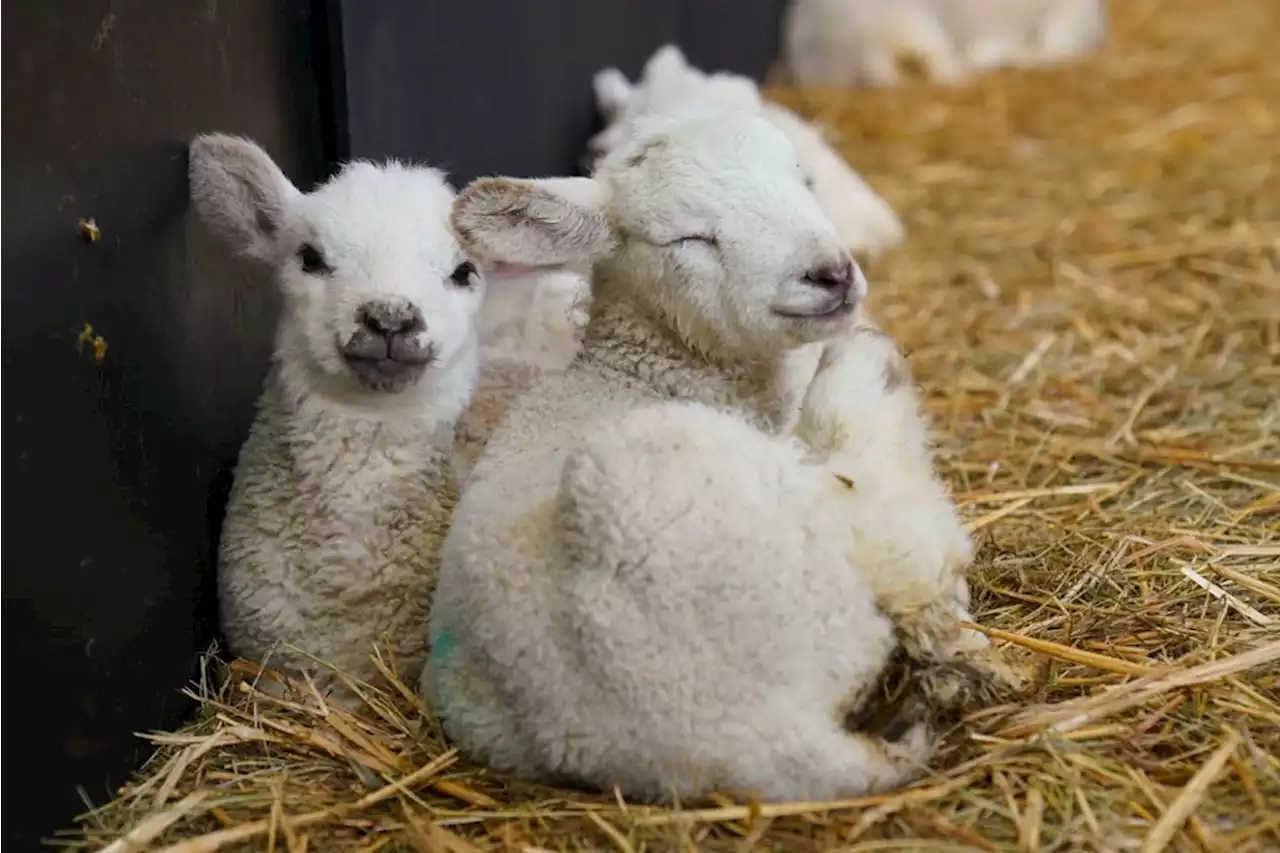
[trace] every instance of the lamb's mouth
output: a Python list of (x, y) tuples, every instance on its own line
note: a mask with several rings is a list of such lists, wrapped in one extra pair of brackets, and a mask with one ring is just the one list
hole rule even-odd
[(392, 356), (376, 357), (340, 350), (343, 359), (361, 385), (370, 390), (384, 392), (398, 392), (406, 390), (416, 384), (435, 360), (433, 347), (428, 346), (415, 353)]
[(783, 309), (774, 309), (773, 314), (787, 319), (798, 320), (831, 320), (842, 319), (852, 314), (858, 305), (856, 301), (847, 301), (843, 297), (813, 311), (791, 311)]

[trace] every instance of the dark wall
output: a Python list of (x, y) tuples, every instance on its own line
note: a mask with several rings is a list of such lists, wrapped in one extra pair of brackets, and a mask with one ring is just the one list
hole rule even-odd
[[(3, 262), (4, 620), (6, 848), (23, 851), (81, 809), (76, 785), (99, 804), (123, 781), (123, 769), (142, 745), (130, 733), (175, 724), (185, 710), (178, 694), (211, 636), (211, 545), (229, 465), (247, 427), (267, 356), (274, 299), (268, 282), (215, 246), (187, 210), (186, 142), (194, 133), (218, 128), (258, 138), (296, 180), (313, 180), (320, 165), (307, 3), (124, 0), (69, 3), (5, 0), (3, 25)], [(77, 339), (86, 323), (106, 342), (101, 358)], [(88, 245), (76, 234), (79, 218), (95, 219), (102, 238)]]
[(481, 174), (544, 175), (574, 173), (587, 139), (597, 128), (591, 77), (600, 68), (615, 64), (633, 79), (652, 52), (667, 41), (679, 44), (692, 63), (708, 70), (730, 70), (761, 79), (774, 58), (784, 0), (470, 0), (463, 2), (411, 0), (331, 0), (334, 16), (341, 19), (343, 69), (338, 73), (348, 116), (344, 152), (358, 157), (394, 156), (423, 159), (447, 169), (456, 184)]

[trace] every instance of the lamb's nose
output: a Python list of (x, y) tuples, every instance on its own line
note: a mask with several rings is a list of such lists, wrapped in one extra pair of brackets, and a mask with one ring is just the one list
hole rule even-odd
[(842, 262), (834, 264), (825, 264), (811, 269), (805, 276), (806, 281), (816, 286), (832, 290), (847, 290), (853, 285), (855, 278), (855, 272), (854, 265), (851, 259), (847, 259)]
[(371, 332), (389, 339), (399, 336), (425, 331), (425, 322), (418, 306), (407, 303), (396, 303), (379, 300), (374, 300), (362, 304), (357, 311), (357, 321)]

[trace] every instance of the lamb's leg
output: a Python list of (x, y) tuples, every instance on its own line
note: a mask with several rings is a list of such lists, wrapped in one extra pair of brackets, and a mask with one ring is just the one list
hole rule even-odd
[(925, 773), (937, 746), (936, 727), (928, 715), (920, 715), (891, 732), (892, 737), (886, 737), (870, 728), (853, 728), (849, 722), (815, 719), (806, 712), (792, 715), (797, 727), (804, 726), (795, 740), (781, 738), (759, 745), (775, 752), (770, 763), (774, 772), (768, 777), (760, 779), (755, 787), (776, 799), (794, 799), (797, 792), (808, 800), (823, 800), (859, 796), (901, 787)]
[(869, 326), (860, 326), (845, 339), (826, 345), (803, 400), (795, 432), (847, 487), (832, 489), (846, 492), (849, 516), (857, 536), (857, 561), (895, 612), (946, 598), (962, 598), (963, 572), (971, 558), (971, 542), (934, 468), (927, 431), (906, 361), (891, 338)]
[(877, 330), (864, 326), (845, 339), (827, 346), (804, 401), (796, 432), (851, 488), (833, 482), (833, 492), (843, 492), (855, 541), (851, 560), (875, 587), (880, 606), (896, 620), (905, 646), (918, 661), (965, 660), (1012, 687), (1020, 682), (981, 635), (958, 624), (971, 619), (966, 571), (972, 559), (972, 542), (933, 466), (926, 426), (906, 361), (892, 340)]

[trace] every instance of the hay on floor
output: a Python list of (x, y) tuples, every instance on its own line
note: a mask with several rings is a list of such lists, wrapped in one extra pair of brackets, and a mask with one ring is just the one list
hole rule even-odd
[(152, 735), (158, 751), (113, 802), (85, 816), (78, 835), (63, 840), (75, 849), (202, 851), (221, 850), (714, 850), (1259, 851), (1280, 849), (1280, 241), (1280, 5), (1271, 0), (1119, 0), (1113, 4), (1114, 40), (1100, 55), (1068, 69), (999, 72), (956, 91), (924, 87), (888, 92), (775, 92), (776, 97), (839, 132), (843, 151), (905, 218), (909, 243), (868, 267), (876, 316), (908, 349), (937, 429), (940, 465), (982, 544), (973, 576), (981, 622), (1038, 669), (1035, 693), (1025, 705), (977, 715), (935, 774), (908, 790), (839, 804), (692, 804), (682, 812), (625, 807), (611, 797), (507, 783), (449, 752), (409, 690), (370, 694), (370, 710), (356, 717), (325, 706), (303, 686), (287, 701), (261, 696), (243, 665), (197, 686), (203, 717), (181, 733)]

